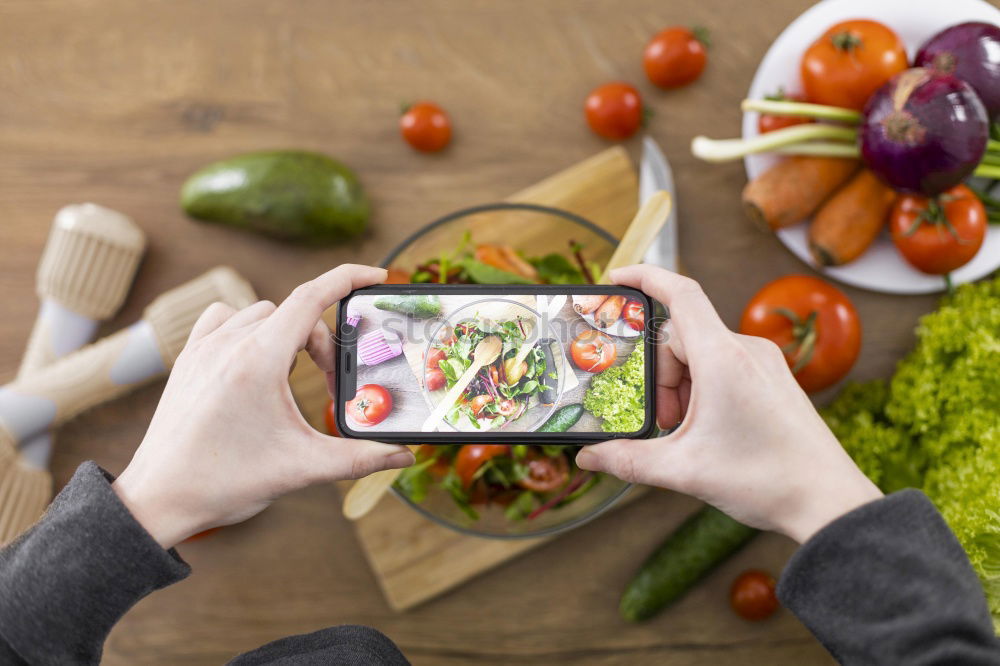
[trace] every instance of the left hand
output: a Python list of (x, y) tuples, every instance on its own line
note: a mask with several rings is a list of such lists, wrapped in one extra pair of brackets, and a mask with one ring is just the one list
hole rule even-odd
[(305, 348), (333, 385), (334, 347), (331, 332), (321, 318), (324, 311), (356, 288), (382, 282), (387, 277), (384, 269), (346, 264), (296, 288), (280, 307), (263, 300), (238, 312), (218, 302), (209, 307), (197, 321), (175, 365), (145, 437), (127, 468), (112, 487), (138, 520), (165, 549), (204, 529), (241, 522), (256, 514), (281, 495), (313, 483), (363, 477), (376, 471), (412, 465), (413, 455), (403, 446), (325, 436), (306, 423), (293, 399), (287, 376), (298, 351)]

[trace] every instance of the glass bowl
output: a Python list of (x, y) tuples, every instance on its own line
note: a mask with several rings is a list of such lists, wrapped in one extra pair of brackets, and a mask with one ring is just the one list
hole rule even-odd
[[(540, 321), (541, 317), (537, 311), (520, 302), (505, 298), (483, 298), (474, 300), (459, 307), (444, 317), (428, 340), (424, 358), (428, 357), (446, 326), (450, 330), (463, 323), (475, 322), (481, 326), (488, 326), (505, 320), (509, 321), (519, 318), (523, 321)], [(548, 368), (556, 382), (556, 398), (551, 404), (544, 406), (534, 401), (521, 416), (505, 424), (504, 432), (532, 432), (548, 420), (559, 404), (564, 384), (563, 374), (559, 368)], [(423, 384), (423, 394), (432, 411), (447, 392), (443, 389), (432, 392), (428, 391), (426, 383)], [(458, 432), (474, 432), (478, 430), (471, 425), (453, 424), (443, 421), (446, 427)], [(559, 339), (550, 322), (547, 330), (538, 337)]]
[[(413, 272), (418, 265), (458, 247), (467, 231), (475, 244), (488, 243), (506, 244), (530, 257), (556, 252), (569, 254), (572, 243), (580, 245), (585, 258), (602, 266), (608, 262), (618, 241), (609, 233), (582, 217), (560, 209), (530, 203), (496, 203), (467, 208), (444, 216), (424, 227), (406, 239), (386, 256), (381, 266)], [(566, 506), (549, 510), (532, 520), (509, 521), (502, 506), (476, 507), (480, 517), (474, 521), (460, 509), (445, 490), (434, 486), (421, 503), (415, 503), (393, 486), (392, 493), (414, 510), (436, 523), (465, 534), (486, 538), (511, 539), (550, 536), (584, 524), (609, 508), (625, 494), (631, 485), (606, 475), (600, 475), (600, 481), (586, 493)]]

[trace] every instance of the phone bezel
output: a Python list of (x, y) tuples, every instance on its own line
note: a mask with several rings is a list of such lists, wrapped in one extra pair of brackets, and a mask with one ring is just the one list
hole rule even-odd
[[(593, 443), (621, 438), (639, 439), (649, 437), (656, 431), (654, 390), (655, 386), (655, 345), (648, 334), (643, 336), (645, 367), (645, 415), (643, 429), (632, 433), (578, 432), (546, 433), (541, 432), (505, 433), (495, 430), (481, 432), (440, 432), (432, 433), (396, 431), (388, 432), (352, 428), (346, 417), (346, 400), (341, 390), (348, 380), (356, 383), (357, 360), (356, 341), (352, 328), (346, 321), (346, 308), (342, 306), (338, 308), (336, 323), (338, 335), (334, 335), (337, 373), (335, 420), (340, 436), (396, 443), (444, 444), (467, 443), (535, 443), (575, 445)], [(569, 295), (602, 294), (621, 294), (644, 304), (645, 331), (650, 331), (654, 316), (654, 302), (646, 294), (633, 288), (615, 285), (450, 285), (418, 283), (409, 284), (375, 285), (354, 290), (342, 300), (342, 305), (358, 295), (408, 295), (443, 294), (466, 295), (565, 294)], [(344, 364), (344, 353), (350, 353), (350, 364)]]

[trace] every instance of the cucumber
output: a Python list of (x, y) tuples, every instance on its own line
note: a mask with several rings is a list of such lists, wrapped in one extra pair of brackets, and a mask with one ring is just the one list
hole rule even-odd
[(624, 619), (635, 622), (646, 620), (681, 597), (720, 564), (739, 550), (757, 534), (758, 530), (743, 525), (713, 507), (707, 505), (686, 520), (646, 561), (626, 588), (620, 602), (619, 612)]
[(439, 297), (435, 295), (402, 295), (400, 296), (385, 296), (377, 298), (374, 302), (374, 307), (381, 310), (401, 313), (419, 319), (433, 318), (441, 313), (441, 305)]
[(249, 153), (210, 164), (196, 172), (184, 183), (181, 193), (181, 205), (186, 213), (196, 219), (259, 232), (280, 239), (316, 244), (339, 242), (359, 235), (365, 228), (370, 214), (369, 203), (355, 174), (344, 165), (323, 154), (292, 150)]
[(537, 432), (565, 432), (578, 422), (584, 411), (583, 404), (575, 403), (562, 407), (555, 412), (542, 426), (538, 428)]

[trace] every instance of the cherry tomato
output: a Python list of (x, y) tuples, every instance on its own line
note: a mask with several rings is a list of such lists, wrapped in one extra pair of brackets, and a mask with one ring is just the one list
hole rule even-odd
[(599, 331), (592, 329), (588, 329), (577, 336), (571, 344), (570, 351), (571, 357), (575, 365), (582, 370), (593, 373), (600, 373), (612, 365), (616, 356), (616, 348), (610, 337)]
[[(801, 124), (806, 124), (814, 121), (810, 118), (802, 117), (761, 114), (758, 119), (758, 132), (761, 134)], [(791, 101), (802, 102), (807, 101), (803, 95), (793, 94), (786, 94), (783, 90), (779, 90), (777, 94), (764, 96), (766, 100), (775, 101)]]
[(861, 328), (858, 314), (848, 297), (837, 288), (816, 277), (794, 275), (780, 278), (766, 285), (751, 299), (743, 313), (740, 325), (741, 333), (770, 339), (781, 347), (797, 381), (806, 392), (816, 392), (834, 384), (847, 374), (857, 359), (861, 343)]
[(335, 403), (331, 400), (329, 400), (324, 411), (324, 417), (327, 433), (332, 436), (340, 436), (336, 426)]
[(435, 391), (444, 388), (446, 384), (446, 378), (444, 372), (439, 369), (428, 369), (425, 378), (426, 387), (428, 391)]
[(440, 361), (444, 360), (446, 356), (444, 349), (432, 348), (428, 353), (425, 360), (425, 369), (438, 369)]
[(634, 330), (640, 331), (644, 330), (644, 307), (640, 301), (630, 300), (625, 305), (622, 312), (622, 317), (628, 326)]
[(385, 420), (391, 412), (393, 405), (392, 398), (388, 390), (378, 384), (366, 384), (357, 389), (355, 397), (346, 403), (346, 413), (358, 425), (366, 427), (373, 426)]
[(569, 467), (565, 456), (548, 457), (531, 450), (525, 460), (528, 472), (527, 476), (517, 482), (522, 488), (536, 492), (550, 492), (564, 485), (569, 480)]
[(511, 399), (502, 399), (497, 405), (497, 410), (501, 416), (510, 416), (516, 413), (518, 409), (518, 401)]
[(625, 139), (633, 135), (641, 126), (643, 118), (643, 105), (638, 91), (632, 85), (622, 82), (611, 82), (595, 88), (587, 97), (585, 103), (585, 115), (590, 128), (601, 137), (613, 140)]
[(412, 105), (406, 108), (400, 119), (400, 129), (403, 137), (414, 149), (424, 152), (434, 152), (442, 150), (449, 144), (451, 136), (451, 120), (445, 111), (435, 103), (424, 101)]
[(946, 274), (969, 262), (978, 252), (983, 242), (988, 224), (986, 211), (982, 203), (969, 188), (959, 184), (935, 198), (912, 194), (899, 194), (890, 215), (890, 229), (894, 243), (907, 261), (920, 271), (932, 274)]
[(396, 268), (389, 268), (387, 271), (388, 274), (384, 284), (406, 284), (410, 283), (410, 274), (404, 270)]
[(643, 59), (645, 71), (650, 81), (655, 85), (665, 88), (677, 88), (688, 84), (699, 78), (705, 67), (707, 60), (708, 32), (702, 28), (670, 27), (656, 34), (645, 48)]
[(776, 582), (772, 576), (765, 572), (758, 570), (747, 570), (738, 576), (733, 583), (730, 592), (730, 603), (733, 610), (741, 617), (750, 621), (758, 621), (768, 618), (778, 609), (779, 605), (775, 592)]
[(469, 487), (477, 470), (486, 462), (495, 457), (509, 455), (509, 445), (463, 445), (455, 458), (455, 471), (465, 488)]
[(475, 396), (471, 402), (471, 408), (474, 415), (478, 417), (486, 406), (494, 400), (490, 395), (484, 394), (479, 395)]
[(893, 76), (907, 68), (907, 58), (904, 44), (897, 34), (885, 25), (872, 20), (861, 19), (845, 21), (832, 26), (805, 51), (801, 63), (801, 75), (806, 95), (811, 102), (862, 110), (870, 96)]

